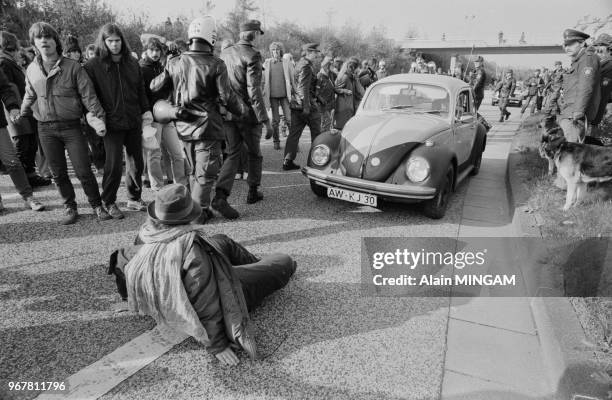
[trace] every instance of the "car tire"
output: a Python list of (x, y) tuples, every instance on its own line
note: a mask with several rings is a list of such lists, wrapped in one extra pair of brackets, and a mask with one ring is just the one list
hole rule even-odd
[(476, 176), (479, 172), (481, 166), (482, 160), (482, 156), (483, 152), (482, 147), (478, 150), (475, 149), (476, 153), (474, 155), (472, 163), (473, 168), (470, 172), (471, 177), (472, 176)]
[(448, 169), (446, 175), (441, 180), (438, 186), (435, 197), (424, 202), (423, 207), (423, 212), (425, 216), (434, 219), (439, 219), (443, 218), (447, 210), (451, 194), (453, 190), (454, 170), (452, 164)]
[(314, 180), (310, 180), (310, 186), (312, 191), (316, 196), (324, 198), (327, 198), (327, 188), (316, 184)]

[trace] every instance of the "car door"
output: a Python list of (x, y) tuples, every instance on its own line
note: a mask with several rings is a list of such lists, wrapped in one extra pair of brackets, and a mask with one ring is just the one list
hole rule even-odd
[(462, 165), (469, 160), (476, 133), (477, 120), (473, 102), (473, 96), (470, 90), (466, 88), (459, 92), (456, 103), (453, 125), (453, 129), (455, 140), (455, 149), (458, 159), (458, 164)]

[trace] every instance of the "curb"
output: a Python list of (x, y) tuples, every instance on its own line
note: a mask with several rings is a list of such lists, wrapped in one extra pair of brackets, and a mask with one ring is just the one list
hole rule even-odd
[[(530, 302), (531, 309), (542, 350), (543, 363), (550, 387), (555, 390), (553, 398), (557, 400), (599, 400), (609, 399), (609, 384), (600, 378), (601, 370), (593, 359), (593, 351), (588, 346), (588, 340), (572, 305), (567, 297), (533, 297)], [(542, 233), (540, 227), (541, 215), (536, 212), (530, 213), (526, 203), (529, 198), (529, 193), (517, 172), (520, 154), (515, 151), (515, 141), (513, 140), (507, 161), (506, 180), (512, 220), (512, 224), (519, 237), (542, 238)]]

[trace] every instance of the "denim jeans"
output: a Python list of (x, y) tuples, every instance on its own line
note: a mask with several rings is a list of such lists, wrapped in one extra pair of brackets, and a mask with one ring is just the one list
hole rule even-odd
[(221, 166), (221, 141), (217, 140), (204, 140), (198, 141), (183, 142), (183, 144), (189, 165), (192, 172), (190, 178), (190, 182), (192, 198), (197, 203), (204, 209), (209, 208), (211, 200), (211, 192), (214, 185), (217, 180)]
[(279, 106), (282, 107), (284, 117), (288, 128), (290, 128), (291, 124), (291, 112), (288, 99), (285, 97), (281, 98), (270, 98), (270, 100), (272, 115), (273, 141), (276, 143), (280, 143), (279, 134), (279, 125), (280, 121)]
[(148, 169), (148, 173), (151, 184), (151, 189), (158, 190), (165, 185), (164, 176), (164, 170), (162, 167), (162, 152), (168, 153), (171, 170), (167, 177), (175, 182), (187, 186), (188, 182), (188, 178), (185, 174), (185, 164), (183, 148), (175, 128), (173, 124), (163, 124), (154, 123), (157, 128), (156, 138), (161, 147), (154, 150), (145, 149), (146, 162)]
[(101, 205), (101, 199), (98, 184), (92, 171), (88, 155), (86, 140), (81, 130), (80, 121), (47, 122), (38, 124), (40, 141), (51, 170), (52, 175), (66, 208), (77, 209), (74, 188), (69, 178), (65, 151), (67, 151), (76, 175), (80, 182), (91, 206), (94, 208)]
[(129, 200), (140, 200), (142, 189), (142, 174), (144, 167), (142, 143), (142, 135), (139, 128), (132, 130), (109, 130), (104, 137), (104, 144), (106, 155), (102, 185), (103, 190), (102, 195), (102, 200), (106, 206), (116, 203), (117, 193), (120, 186), (123, 172), (123, 150), (125, 146), (126, 158), (126, 175), (125, 179)]
[(5, 128), (0, 128), (0, 160), (7, 170), (16, 189), (23, 199), (25, 199), (32, 196), (33, 192), (22, 164), (18, 157), (14, 146), (7, 129)]
[(217, 182), (217, 192), (229, 196), (232, 190), (235, 175), (241, 162), (241, 158), (244, 146), (245, 144), (247, 148), (248, 164), (248, 175), (247, 182), (249, 186), (259, 186), (261, 181), (263, 158), (261, 151), (260, 143), (262, 131), (262, 124), (244, 124), (231, 121), (225, 121), (224, 128), (228, 149), (228, 158), (224, 163)]

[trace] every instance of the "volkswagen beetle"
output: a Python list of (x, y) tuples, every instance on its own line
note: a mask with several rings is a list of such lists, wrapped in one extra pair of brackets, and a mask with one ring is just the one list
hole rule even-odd
[(474, 109), (474, 95), (470, 86), (461, 80), (446, 76), (425, 74), (401, 74), (390, 76), (374, 83), (368, 88), (354, 117), (349, 120), (342, 131), (334, 131), (320, 134), (313, 141), (306, 166), (301, 171), (310, 181), (311, 190), (318, 196), (333, 198), (375, 207), (380, 204), (381, 200), (408, 203), (423, 202), (423, 212), (428, 217), (438, 219), (445, 215), (451, 194), (460, 182), (469, 175), (476, 175), (480, 168), (489, 125)]

